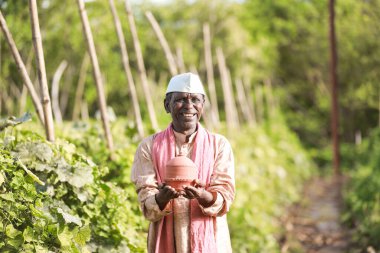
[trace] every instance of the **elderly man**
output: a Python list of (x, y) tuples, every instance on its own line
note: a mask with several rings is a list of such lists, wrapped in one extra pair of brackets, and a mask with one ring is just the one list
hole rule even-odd
[[(232, 252), (226, 216), (234, 199), (235, 192), (234, 171), (234, 161), (232, 149), (226, 138), (218, 134), (211, 133), (204, 129), (199, 122), (202, 115), (205, 101), (205, 93), (202, 83), (197, 75), (190, 73), (173, 76), (168, 85), (164, 105), (166, 112), (171, 114), (172, 123), (163, 131), (148, 137), (143, 140), (136, 151), (131, 178), (136, 186), (138, 197), (144, 215), (150, 222), (148, 237), (148, 253), (184, 253), (193, 252), (214, 253)], [(194, 181), (194, 186), (185, 186), (181, 192), (164, 183), (164, 174), (166, 163), (177, 155), (185, 155), (195, 163), (198, 169), (198, 179)]]

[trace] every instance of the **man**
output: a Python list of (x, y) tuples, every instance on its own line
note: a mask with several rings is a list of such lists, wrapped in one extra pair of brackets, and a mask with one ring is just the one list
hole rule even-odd
[[(190, 73), (173, 76), (168, 85), (164, 105), (166, 112), (171, 114), (172, 121), (166, 130), (145, 138), (138, 147), (132, 168), (131, 178), (136, 186), (138, 197), (144, 215), (150, 222), (148, 237), (148, 253), (187, 253), (192, 252), (217, 253), (232, 252), (226, 216), (234, 199), (235, 192), (234, 169), (234, 161), (232, 149), (226, 138), (220, 135), (211, 133), (204, 129), (199, 122), (203, 112), (205, 97), (205, 93), (202, 83), (197, 75)], [(191, 159), (198, 166), (198, 179), (194, 181), (194, 186), (187, 186), (181, 191), (177, 191), (163, 182), (166, 162), (178, 155), (184, 155)]]

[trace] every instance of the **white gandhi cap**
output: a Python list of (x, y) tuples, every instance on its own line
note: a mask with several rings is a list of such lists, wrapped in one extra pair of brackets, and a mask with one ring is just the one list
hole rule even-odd
[(178, 92), (197, 93), (205, 95), (206, 95), (201, 81), (198, 75), (188, 72), (189, 73), (185, 73), (173, 76), (169, 82), (166, 92), (166, 94), (173, 92)]

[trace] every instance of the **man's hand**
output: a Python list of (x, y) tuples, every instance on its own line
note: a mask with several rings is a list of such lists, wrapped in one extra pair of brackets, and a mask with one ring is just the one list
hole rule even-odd
[(212, 205), (215, 201), (214, 195), (210, 192), (206, 190), (205, 189), (205, 185), (202, 183), (197, 179), (193, 181), (194, 186), (185, 186), (184, 188), (184, 192), (183, 196), (189, 199), (197, 199), (199, 203), (200, 204), (204, 207), (208, 207)]
[(173, 188), (172, 187), (165, 184), (159, 184), (158, 188), (159, 192), (155, 196), (156, 201), (161, 211), (162, 211), (170, 200), (176, 198), (180, 196), (180, 193), (178, 192)]

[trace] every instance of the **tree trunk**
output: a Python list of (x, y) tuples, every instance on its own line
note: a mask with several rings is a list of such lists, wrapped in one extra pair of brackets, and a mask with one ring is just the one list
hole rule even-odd
[(211, 113), (213, 124), (218, 125), (219, 125), (219, 111), (218, 107), (216, 91), (215, 86), (214, 75), (212, 59), (211, 44), (210, 28), (208, 23), (207, 23), (203, 25), (204, 46), (205, 54), (205, 61), (207, 76), (207, 84), (209, 92), (209, 96), (211, 100)]
[(137, 128), (140, 138), (144, 138), (144, 131), (138, 99), (136, 90), (131, 70), (129, 60), (127, 48), (125, 44), (125, 40), (120, 21), (114, 4), (114, 0), (109, 0), (110, 5), (118, 38), (120, 46), (122, 61), (124, 69), (128, 82), (129, 88), (131, 95)]
[(88, 18), (83, 0), (77, 0), (80, 15), (83, 27), (85, 37), (87, 44), (88, 50), (91, 60), (93, 69), (93, 73), (96, 85), (101, 116), (102, 121), (108, 148), (112, 153), (113, 149), (113, 141), (109, 121), (105, 96), (104, 88), (96, 52), (92, 34)]
[(151, 123), (154, 130), (157, 131), (159, 130), (158, 124), (152, 100), (147, 76), (145, 68), (144, 63), (142, 52), (140, 44), (134, 19), (131, 7), (128, 0), (125, 0), (125, 7), (128, 19), (130, 29), (133, 41), (136, 57), (138, 67), (138, 71), (142, 87), (144, 92), (148, 110)]
[(53, 77), (51, 94), (53, 113), (54, 113), (55, 121), (60, 124), (62, 123), (62, 116), (59, 104), (59, 83), (63, 73), (67, 66), (67, 61), (63, 60), (60, 64), (55, 73)]
[(41, 123), (45, 125), (43, 109), (39, 98), (36, 92), (33, 84), (31, 81), (25, 66), (22, 60), (18, 50), (11, 34), (8, 28), (5, 20), (1, 11), (0, 9), (0, 25), (3, 32), (5, 36), (7, 42), (10, 48), (18, 69), (24, 82), (24, 85), (27, 87), (30, 94), (37, 114)]
[(169, 67), (170, 72), (172, 76), (176, 75), (179, 73), (178, 72), (173, 55), (171, 51), (167, 41), (158, 23), (151, 12), (147, 11), (145, 14), (149, 21), (164, 51)]
[(339, 116), (338, 93), (338, 86), (337, 63), (336, 36), (335, 31), (335, 9), (334, 11), (335, 4), (335, 0), (329, 0), (329, 27), (330, 49), (330, 78), (332, 89), (332, 93), (331, 104), (332, 108), (331, 113), (331, 127), (333, 143), (333, 160), (334, 174), (339, 176), (340, 172), (340, 163), (339, 140)]
[(54, 125), (52, 113), (51, 103), (49, 93), (49, 91), (46, 74), (45, 63), (43, 51), (42, 40), (40, 30), (38, 15), (37, 5), (36, 0), (29, 0), (29, 6), (31, 22), (34, 46), (36, 54), (37, 66), (37, 71), (40, 85), (41, 89), (42, 99), (42, 103), (45, 121), (45, 128), (47, 140), (52, 142), (55, 140)]

